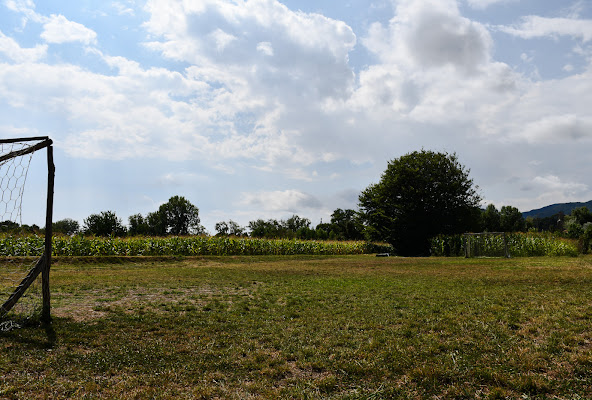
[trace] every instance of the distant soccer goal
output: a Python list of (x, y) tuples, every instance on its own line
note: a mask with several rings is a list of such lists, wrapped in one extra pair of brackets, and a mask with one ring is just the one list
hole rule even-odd
[(469, 258), (474, 257), (504, 257), (509, 258), (510, 256), (506, 234), (503, 232), (484, 232), (480, 233), (468, 233), (464, 234), (465, 253), (465, 257)]
[[(47, 137), (34, 137), (30, 138), (0, 139), (0, 330), (9, 330), (35, 318), (48, 323), (51, 319), (50, 306), (49, 273), (51, 265), (52, 239), (52, 216), (55, 167), (53, 160), (53, 152), (52, 141)], [(40, 187), (25, 187), (33, 157), (44, 148), (47, 153), (47, 180), (43, 180)], [(24, 210), (25, 214), (35, 214), (44, 209), (45, 227), (44, 232), (37, 226), (23, 225), (23, 200), (27, 195), (27, 206), (36, 210)], [(35, 236), (35, 240), (28, 240), (27, 243), (37, 243), (24, 247), (22, 238), (28, 235)], [(44, 176), (44, 172), (36, 171), (36, 175)]]

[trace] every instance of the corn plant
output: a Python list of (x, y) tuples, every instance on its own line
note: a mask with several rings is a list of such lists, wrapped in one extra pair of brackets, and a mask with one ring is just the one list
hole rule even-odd
[[(163, 237), (135, 237), (127, 238), (71, 236), (54, 236), (53, 241), (53, 256), (203, 256), (210, 255), (215, 256), (238, 255), (342, 255), (363, 254), (392, 251), (388, 245), (376, 244), (359, 241), (342, 242), (334, 241), (313, 241), (290, 239), (279, 239), (275, 240), (223, 237), (181, 236)], [(14, 237), (0, 237), (0, 256), (29, 256), (43, 251), (43, 238), (37, 235)]]
[[(512, 233), (506, 235), (507, 244), (510, 256), (515, 257), (550, 256), (577, 256), (579, 252), (576, 241), (566, 239), (547, 233)], [(437, 256), (463, 256), (466, 243), (466, 239), (461, 235), (441, 235), (431, 239), (431, 247), (432, 255)], [(481, 252), (485, 254), (498, 254), (503, 246), (502, 238), (493, 236), (484, 236), (482, 237), (471, 237), (473, 242), (472, 246), (478, 246)]]

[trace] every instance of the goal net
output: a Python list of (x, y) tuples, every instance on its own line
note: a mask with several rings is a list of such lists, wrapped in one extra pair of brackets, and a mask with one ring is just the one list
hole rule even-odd
[(506, 234), (503, 232), (484, 232), (480, 233), (468, 233), (464, 234), (465, 248), (465, 257), (469, 258), (474, 257), (504, 257), (509, 258), (510, 256)]
[[(53, 197), (53, 178), (54, 174), (52, 142), (48, 137), (34, 137), (36, 138), (0, 139), (0, 331), (10, 330), (29, 321), (40, 320), (50, 322), (49, 296), (49, 270), (51, 263), (51, 240)], [(24, 214), (35, 214), (44, 209), (45, 231), (36, 225), (23, 225), (23, 200), (25, 196), (25, 186), (34, 154), (43, 149), (47, 149), (47, 180), (41, 183), (43, 187), (31, 187), (27, 192), (28, 207), (32, 204), (35, 209)]]

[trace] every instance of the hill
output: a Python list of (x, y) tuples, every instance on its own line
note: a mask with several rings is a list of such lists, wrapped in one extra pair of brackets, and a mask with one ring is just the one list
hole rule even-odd
[(537, 218), (543, 218), (552, 216), (562, 212), (566, 215), (570, 214), (573, 209), (581, 207), (586, 207), (592, 211), (592, 200), (587, 202), (580, 202), (560, 203), (547, 206), (537, 209), (521, 213), (524, 218), (530, 217)]

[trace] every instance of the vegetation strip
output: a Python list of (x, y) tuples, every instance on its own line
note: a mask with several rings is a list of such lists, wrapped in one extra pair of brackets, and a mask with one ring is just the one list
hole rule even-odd
[[(53, 241), (53, 256), (62, 256), (219, 256), (230, 255), (234, 256), (249, 255), (346, 255), (384, 253), (393, 253), (393, 248), (389, 245), (358, 241), (326, 241), (287, 239), (268, 239), (190, 236), (184, 237), (134, 237), (130, 238), (98, 237), (76, 235), (71, 237), (67, 236), (54, 236)], [(559, 237), (548, 233), (514, 233), (507, 235), (509, 250), (512, 257), (552, 256), (577, 256), (579, 252), (577, 241)], [(0, 256), (8, 257), (35, 256), (42, 254), (44, 246), (43, 237), (34, 235), (0, 237)], [(462, 235), (441, 235), (431, 240), (431, 254), (435, 256), (464, 256), (464, 239)], [(494, 249), (502, 246), (499, 239), (483, 239), (482, 247)]]
[[(556, 256), (569, 256), (574, 257), (579, 255), (580, 251), (577, 240), (571, 240), (546, 232), (544, 233), (507, 233), (506, 238), (510, 257)], [(466, 238), (461, 235), (441, 235), (431, 239), (431, 253), (435, 256), (452, 256), (456, 257), (465, 255)], [(481, 241), (476, 244), (481, 247), (483, 251), (492, 254), (499, 253), (499, 249), (503, 247), (503, 237), (484, 237), (471, 239)]]
[[(218, 256), (239, 255), (340, 255), (366, 254), (393, 251), (390, 246), (370, 243), (361, 241), (313, 241), (281, 239), (274, 240), (270, 239), (215, 237), (190, 236), (184, 237), (166, 237), (162, 238), (152, 237), (113, 238), (74, 236), (58, 236), (53, 238), (53, 256), (201, 256), (214, 255)], [(43, 250), (43, 237), (31, 235), (29, 236), (9, 236), (0, 238), (0, 256), (29, 256), (41, 254)]]

